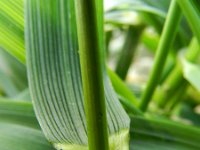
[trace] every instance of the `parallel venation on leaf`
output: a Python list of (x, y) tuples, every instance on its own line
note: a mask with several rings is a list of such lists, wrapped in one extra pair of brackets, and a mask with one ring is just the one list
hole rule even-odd
[[(87, 136), (85, 114), (83, 104), (83, 100), (82, 85), (80, 67), (76, 28), (76, 21), (74, 7), (74, 0), (26, 0), (25, 8), (26, 10), (26, 26), (26, 41), (28, 73), (30, 89), (37, 117), (44, 133), (49, 140), (55, 144), (76, 145), (82, 145), (87, 146)], [(119, 102), (113, 90), (106, 72), (104, 69), (104, 84), (106, 99), (107, 110), (108, 126), (110, 137), (110, 141), (111, 147), (119, 147), (122, 142), (128, 142), (129, 119)], [(118, 141), (112, 139), (114, 134), (118, 137)], [(120, 137), (121, 131), (124, 138)], [(124, 132), (127, 133), (124, 137)]]

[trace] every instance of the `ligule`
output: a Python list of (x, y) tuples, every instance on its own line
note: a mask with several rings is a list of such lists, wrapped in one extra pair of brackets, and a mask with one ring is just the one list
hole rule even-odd
[[(87, 129), (86, 124), (85, 113), (83, 105), (83, 97), (82, 86), (78, 48), (76, 22), (74, 7), (74, 0), (26, 0), (25, 8), (26, 14), (25, 24), (26, 34), (27, 64), (30, 89), (36, 114), (42, 129), (47, 139), (54, 144), (57, 149), (88, 149)], [(109, 136), (109, 141), (110, 149), (114, 150), (117, 149), (124, 150), (128, 149), (129, 133), (128, 134), (130, 120), (120, 104), (115, 93), (114, 92), (105, 70), (104, 71), (104, 87), (106, 99)]]

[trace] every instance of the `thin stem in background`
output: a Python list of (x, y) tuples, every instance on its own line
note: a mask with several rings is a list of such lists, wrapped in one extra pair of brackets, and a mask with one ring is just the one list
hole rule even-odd
[(146, 110), (154, 92), (157, 85), (160, 79), (165, 62), (171, 45), (174, 40), (177, 30), (178, 26), (180, 23), (181, 18), (182, 14), (180, 9), (175, 0), (172, 0), (171, 4), (170, 5), (169, 12), (165, 22), (164, 27), (156, 53), (154, 65), (151, 72), (150, 77), (148, 81), (147, 86), (142, 96), (141, 102), (140, 105), (141, 110), (144, 111)]
[(103, 58), (104, 44), (105, 46), (104, 40), (103, 33), (104, 35), (103, 28), (103, 0), (76, 0), (76, 10), (78, 33), (78, 37), (80, 52), (81, 68), (83, 85), (84, 99), (86, 116), (88, 136), (89, 150), (108, 150), (108, 135), (107, 126), (106, 111), (104, 91), (103, 80)]
[(134, 26), (130, 26), (127, 32), (127, 34), (123, 48), (117, 63), (116, 69), (116, 73), (118, 74), (120, 78), (124, 80), (126, 77), (131, 64), (133, 60), (134, 54), (135, 56), (136, 49), (138, 45), (138, 41), (139, 43), (141, 33), (144, 27), (142, 26), (137, 26), (139, 27)]
[(195, 6), (193, 6), (192, 1), (193, 0), (176, 0), (183, 12), (193, 32), (196, 36), (199, 43), (200, 45), (200, 31), (199, 29), (200, 25), (200, 14), (198, 14), (198, 12), (195, 8)]
[(105, 43), (106, 47), (105, 45), (106, 49), (106, 57), (109, 58), (110, 53), (109, 49), (109, 45), (113, 35), (112, 36), (113, 32), (111, 29), (111, 31), (107, 31), (105, 37)]

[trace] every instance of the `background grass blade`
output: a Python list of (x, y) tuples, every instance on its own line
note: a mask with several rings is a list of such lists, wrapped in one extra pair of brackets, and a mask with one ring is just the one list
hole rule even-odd
[(46, 150), (54, 150), (54, 148), (48, 142), (45, 138), (43, 134), (40, 130), (34, 129), (29, 127), (11, 123), (5, 123), (0, 121), (0, 149), (5, 150)]
[[(185, 16), (186, 17), (189, 24), (194, 34), (195, 35), (196, 35), (198, 41), (200, 44), (200, 32), (199, 28), (200, 24), (200, 8), (198, 3), (197, 2), (196, 0), (196, 2), (192, 2), (193, 0), (190, 1), (186, 0), (176, 0), (177, 2), (180, 6)], [(197, 4), (197, 5), (196, 7), (195, 4)]]
[(2, 48), (18, 59), (20, 62), (25, 63), (25, 58), (24, 39), (24, 8), (23, 6), (24, 0), (19, 0), (15, 1), (9, 0), (1, 0), (0, 3), (0, 47)]
[(0, 98), (0, 149), (5, 150), (11, 150), (9, 149), (16, 150), (54, 150), (53, 146), (46, 140), (41, 130), (35, 115), (32, 104), (31, 102), (19, 101), (9, 100), (11, 99)]
[(5, 122), (17, 124), (30, 127), (33, 128), (40, 129), (38, 122), (36, 119), (33, 109), (32, 104), (31, 102), (19, 101), (20, 100), (16, 101), (10, 100), (11, 99), (0, 98), (0, 122)]
[(200, 130), (197, 128), (192, 126), (180, 124), (175, 122), (164, 120), (166, 119), (159, 118), (159, 120), (155, 118), (156, 119), (153, 118), (149, 119), (141, 117), (131, 117), (132, 124), (131, 127), (131, 150), (153, 150), (157, 149), (170, 150), (174, 149), (177, 150), (198, 150), (200, 147), (199, 143), (200, 141), (199, 137), (200, 135)]
[(169, 10), (167, 19), (166, 19), (165, 23), (161, 37), (157, 50), (156, 54), (155, 59), (154, 65), (150, 76), (148, 81), (146, 89), (143, 94), (140, 105), (140, 108), (144, 111), (146, 110), (153, 94), (156, 87), (158, 83), (159, 76), (157, 75), (161, 75), (165, 61), (168, 55), (169, 50), (172, 43), (176, 34), (177, 29), (182, 15), (179, 7), (175, 0), (172, 0), (171, 3)]

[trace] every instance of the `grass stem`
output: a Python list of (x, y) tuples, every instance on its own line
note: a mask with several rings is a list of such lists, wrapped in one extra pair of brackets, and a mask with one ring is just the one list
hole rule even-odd
[(166, 19), (160, 40), (156, 53), (155, 60), (150, 77), (148, 81), (147, 86), (142, 96), (142, 99), (140, 105), (141, 110), (144, 111), (146, 110), (153, 94), (158, 83), (167, 57), (170, 49), (170, 47), (174, 39), (176, 34), (177, 28), (180, 22), (182, 14), (178, 5), (175, 0), (172, 0), (169, 10), (168, 15)]
[(106, 111), (104, 90), (103, 81), (103, 54), (104, 48), (105, 42), (104, 44), (103, 27), (103, 4), (102, 0), (76, 0), (76, 6), (75, 4), (76, 10), (77, 21), (78, 33), (78, 37), (80, 52), (80, 56), (82, 77), (85, 109), (86, 115), (87, 128), (88, 134), (88, 138), (89, 150), (108, 150), (108, 137), (107, 124)]
[(199, 28), (200, 24), (200, 15), (195, 7), (192, 1), (193, 0), (176, 0), (183, 12), (183, 13), (185, 16), (194, 34), (194, 36), (195, 34), (200, 45), (200, 32)]
[(116, 72), (119, 76), (121, 79), (125, 80), (129, 69), (131, 65), (139, 42), (141, 33), (144, 27), (142, 26), (144, 25), (140, 25), (138, 26), (130, 26), (127, 32), (126, 38), (124, 43), (123, 48), (118, 60), (116, 68)]

